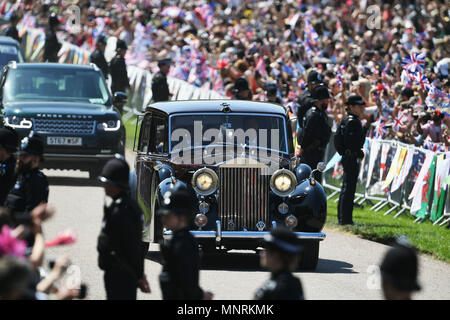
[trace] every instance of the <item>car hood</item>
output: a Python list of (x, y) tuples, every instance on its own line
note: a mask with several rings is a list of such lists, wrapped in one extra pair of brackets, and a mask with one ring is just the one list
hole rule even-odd
[(65, 117), (66, 116), (87, 116), (85, 115), (94, 116), (117, 115), (117, 113), (109, 107), (104, 105), (96, 104), (73, 102), (15, 102), (5, 104), (3, 112), (5, 116), (17, 115), (23, 117), (46, 117), (50, 118), (56, 115)]

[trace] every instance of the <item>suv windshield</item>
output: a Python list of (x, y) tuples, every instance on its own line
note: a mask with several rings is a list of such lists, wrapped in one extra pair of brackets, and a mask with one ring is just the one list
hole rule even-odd
[(98, 71), (90, 70), (78, 70), (42, 68), (21, 68), (17, 69), (9, 69), (4, 86), (4, 102), (43, 101), (76, 101), (97, 104), (105, 104), (109, 98), (109, 94), (105, 82)]
[(19, 50), (14, 45), (0, 44), (0, 67), (2, 67), (9, 63), (10, 61), (23, 62), (23, 58)]
[(191, 146), (206, 146), (232, 144), (237, 146), (244, 145), (267, 149), (276, 150), (287, 154), (287, 141), (285, 123), (285, 119), (281, 116), (254, 114), (225, 114), (221, 113), (204, 115), (198, 114), (192, 115), (184, 114), (176, 115), (171, 117), (171, 138), (170, 145), (172, 150), (176, 149), (187, 144)]

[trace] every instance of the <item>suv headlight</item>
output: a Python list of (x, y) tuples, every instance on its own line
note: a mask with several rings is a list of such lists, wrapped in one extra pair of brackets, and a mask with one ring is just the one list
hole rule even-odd
[(32, 120), (16, 116), (7, 116), (9, 117), (5, 117), (5, 123), (6, 125), (16, 129), (17, 128), (27, 129), (31, 129), (33, 125)]
[(213, 193), (217, 190), (218, 184), (218, 177), (216, 173), (211, 169), (207, 168), (203, 168), (196, 171), (193, 176), (192, 181), (192, 185), (195, 191), (199, 194), (204, 196), (209, 195)]
[(97, 128), (98, 130), (109, 131), (117, 131), (120, 129), (121, 125), (121, 121), (119, 120), (109, 120), (107, 121), (98, 123)]
[(293, 192), (297, 184), (296, 178), (294, 174), (290, 171), (286, 169), (280, 169), (275, 172), (272, 176), (270, 180), (270, 185), (271, 189), (276, 195), (281, 196), (286, 196)]

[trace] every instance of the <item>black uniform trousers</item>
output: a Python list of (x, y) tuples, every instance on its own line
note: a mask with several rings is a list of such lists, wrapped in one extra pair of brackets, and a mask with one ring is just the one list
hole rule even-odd
[(121, 268), (117, 266), (113, 266), (104, 271), (104, 281), (107, 300), (137, 300), (137, 286), (138, 288), (137, 278)]
[(354, 198), (356, 190), (357, 181), (359, 173), (360, 163), (360, 158), (354, 155), (344, 155), (341, 162), (343, 166), (343, 180), (339, 199), (338, 208), (338, 220), (339, 224), (353, 224), (352, 213), (353, 215)]

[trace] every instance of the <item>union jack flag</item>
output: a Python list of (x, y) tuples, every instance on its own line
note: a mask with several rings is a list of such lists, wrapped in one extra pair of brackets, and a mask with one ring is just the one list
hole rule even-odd
[(398, 117), (394, 118), (394, 120), (393, 131), (396, 132), (400, 131), (399, 130), (406, 122), (407, 121), (406, 117), (407, 116), (403, 113), (400, 114), (396, 116)]
[(402, 61), (402, 68), (413, 73), (418, 72), (423, 72), (425, 63), (426, 54), (424, 53), (414, 53), (409, 56), (410, 57), (405, 57)]
[(386, 121), (380, 117), (378, 121), (376, 122), (376, 126), (375, 131), (374, 138), (379, 139), (381, 139), (383, 136), (387, 131), (387, 129), (385, 125), (386, 123)]
[(412, 74), (412, 78), (416, 81), (416, 83), (420, 85), (422, 88), (423, 89), (427, 91), (430, 90), (431, 86), (431, 85), (427, 77), (421, 73), (419, 72)]
[(431, 151), (436, 152), (445, 151), (445, 149), (443, 145), (439, 143), (435, 143), (429, 140), (425, 140), (424, 147), (424, 149), (431, 150)]

